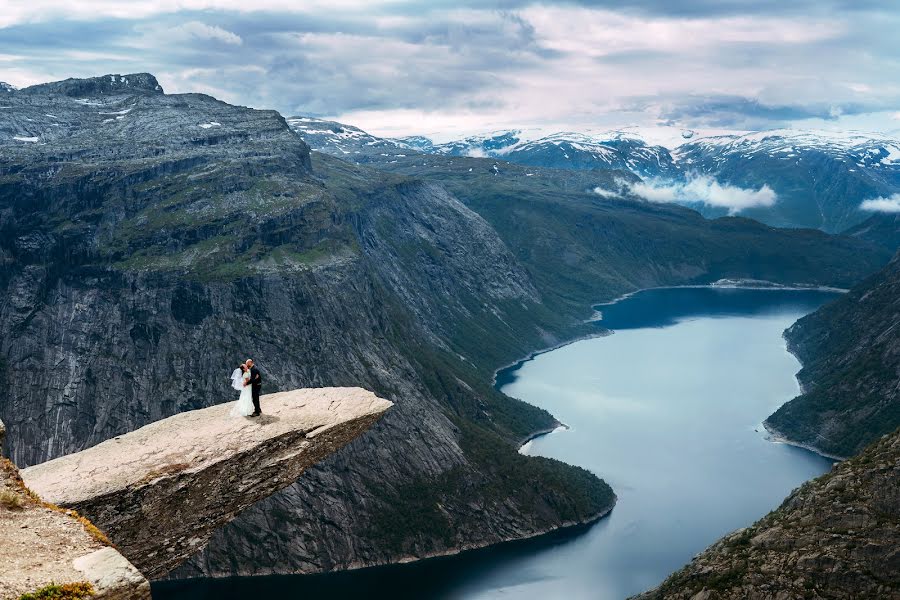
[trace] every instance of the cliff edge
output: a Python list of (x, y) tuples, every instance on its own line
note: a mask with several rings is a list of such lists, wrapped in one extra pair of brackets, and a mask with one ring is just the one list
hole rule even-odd
[(82, 513), (107, 534), (124, 556), (149, 578), (159, 578), (205, 546), (213, 532), (248, 507), (293, 483), (307, 468), (334, 453), (372, 426), (392, 404), (361, 388), (320, 388), (295, 390), (262, 396), (263, 416), (256, 418), (230, 417), (231, 403), (182, 413), (151, 424), (88, 449), (22, 470), (21, 475), (26, 485), (46, 501)]
[(96, 600), (150, 600), (150, 584), (122, 555), (109, 545), (108, 540), (86, 520), (73, 513), (45, 503), (23, 485), (17, 469), (9, 460), (0, 459), (0, 543), (2, 547), (2, 564), (0, 568), (0, 600), (14, 600), (25, 594), (34, 594), (51, 586), (60, 589), (90, 591)]

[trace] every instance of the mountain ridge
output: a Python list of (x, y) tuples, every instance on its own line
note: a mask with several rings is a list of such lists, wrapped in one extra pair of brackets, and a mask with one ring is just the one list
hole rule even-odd
[[(860, 209), (861, 202), (900, 192), (900, 138), (886, 134), (785, 129), (753, 132), (683, 132), (661, 135), (639, 127), (599, 132), (532, 132), (515, 129), (471, 136), (454, 141), (435, 143), (421, 136), (393, 140), (365, 134), (369, 144), (380, 144), (380, 154), (371, 158), (376, 161), (414, 151), (429, 154), (493, 158), (529, 166), (568, 169), (624, 169), (635, 173), (652, 185), (667, 190), (667, 201), (681, 202), (711, 218), (728, 214), (729, 208), (707, 203), (700, 190), (684, 185), (699, 176), (711, 178), (721, 186), (733, 186), (732, 195), (769, 186), (777, 195), (773, 205), (762, 204), (739, 208), (739, 213), (775, 226), (820, 228), (831, 233), (846, 231), (869, 219), (879, 221), (890, 217)], [(368, 149), (346, 146), (344, 155), (369, 155)], [(323, 138), (311, 139), (313, 146), (327, 152), (329, 144)], [(652, 137), (668, 144), (648, 141)]]

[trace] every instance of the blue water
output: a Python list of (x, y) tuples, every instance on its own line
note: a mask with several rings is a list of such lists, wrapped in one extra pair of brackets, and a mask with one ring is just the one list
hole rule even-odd
[(313, 593), (328, 593), (330, 597), (453, 598), (567, 598), (620, 599), (654, 586), (723, 534), (749, 524), (777, 506), (795, 486), (830, 469), (831, 462), (810, 452), (767, 440), (760, 421), (800, 391), (794, 377), (801, 365), (787, 351), (781, 332), (800, 317), (833, 298), (835, 294), (813, 291), (678, 288), (646, 291), (601, 308), (603, 326), (616, 331), (612, 336), (583, 340), (536, 357), (498, 374), (497, 385), (506, 393), (549, 410), (570, 428), (531, 441), (522, 452), (552, 457), (587, 468), (607, 480), (619, 496), (615, 511), (592, 527), (531, 541), (423, 563), (321, 576), (243, 578), (155, 584), (155, 599), (240, 598), (260, 594), (299, 599)]

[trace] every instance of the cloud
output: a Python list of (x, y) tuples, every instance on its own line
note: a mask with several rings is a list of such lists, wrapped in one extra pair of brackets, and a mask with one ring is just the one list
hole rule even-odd
[(896, 193), (888, 197), (880, 197), (863, 201), (860, 205), (860, 209), (865, 211), (889, 213), (900, 213), (900, 193)]
[(604, 198), (616, 198), (620, 197), (620, 192), (612, 190), (608, 190), (600, 187), (595, 187), (593, 190), (594, 193)]
[(669, 182), (658, 179), (650, 179), (630, 185), (630, 192), (651, 202), (664, 203), (701, 203), (714, 207), (726, 208), (731, 215), (748, 208), (773, 206), (777, 200), (777, 194), (766, 184), (756, 190), (720, 183), (712, 177), (705, 175), (693, 175), (683, 182)]
[(241, 45), (243, 42), (242, 38), (234, 33), (217, 26), (211, 26), (198, 21), (191, 21), (179, 26), (174, 29), (174, 32), (188, 38), (216, 41), (233, 45)]
[[(769, 104), (755, 98), (727, 95), (691, 95), (661, 103), (658, 113), (663, 121), (672, 123), (689, 122), (694, 126), (721, 127), (750, 130), (771, 128), (775, 124), (813, 119), (828, 121), (838, 120), (841, 116), (861, 114), (876, 108), (850, 102), (840, 105), (817, 102), (811, 102), (804, 104)], [(649, 103), (652, 99), (643, 100)]]
[(14, 3), (0, 14), (0, 77), (16, 85), (117, 72), (153, 71), (169, 93), (204, 91), (232, 103), (344, 120), (381, 135), (480, 131), (548, 125), (568, 130), (666, 122), (682, 127), (769, 128), (815, 120), (834, 124), (877, 109), (886, 130), (897, 126), (888, 116), (900, 107), (900, 47), (895, 42), (900, 13), (875, 0), (729, 0), (639, 0), (626, 4), (612, 0), (571, 0), (562, 4), (529, 0), (303, 0), (132, 0), (30, 0)]

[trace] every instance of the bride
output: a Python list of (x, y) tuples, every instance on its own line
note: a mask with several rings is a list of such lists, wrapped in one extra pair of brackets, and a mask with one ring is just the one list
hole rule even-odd
[(243, 362), (231, 375), (232, 388), (241, 391), (240, 396), (230, 412), (231, 416), (250, 416), (254, 411), (254, 406), (252, 400), (252, 387), (248, 384), (250, 376), (250, 371)]

